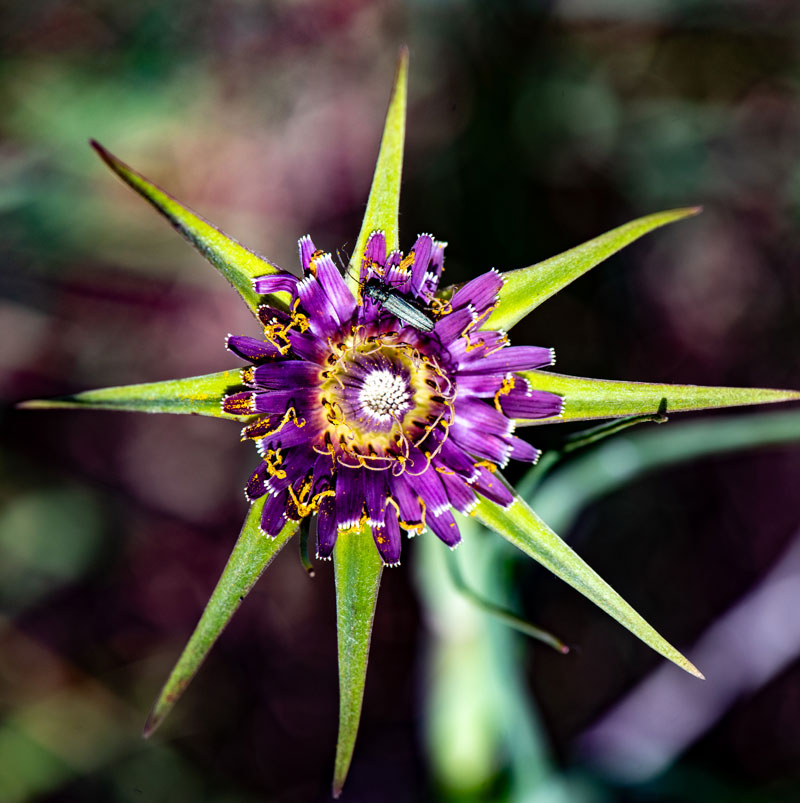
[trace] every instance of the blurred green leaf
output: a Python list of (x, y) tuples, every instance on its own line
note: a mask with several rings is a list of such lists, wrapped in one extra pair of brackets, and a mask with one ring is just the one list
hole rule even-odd
[[(470, 584), (480, 588), (488, 582), (487, 576), (498, 565), (487, 559), (500, 539), (493, 538), (470, 516), (458, 520), (463, 539), (456, 553), (450, 551), (436, 538), (427, 534), (414, 540), (413, 566), (416, 582), (424, 602), (422, 609), (430, 631), (423, 654), (427, 669), (424, 686), (426, 746), (432, 773), (446, 800), (478, 800), (479, 790), (488, 788), (500, 768), (500, 754), (507, 723), (498, 716), (499, 701), (506, 687), (496, 683), (498, 662), (503, 663), (502, 658), (492, 653), (489, 635), (493, 620), (456, 590), (448, 577), (447, 565), (459, 552), (464, 559), (464, 570)], [(528, 758), (531, 763), (536, 760), (530, 753)]]
[[(568, 531), (581, 511), (594, 500), (631, 482), (642, 475), (666, 466), (711, 455), (749, 448), (760, 448), (800, 442), (800, 410), (712, 418), (627, 432), (579, 453), (548, 476), (536, 488), (534, 499), (537, 513), (551, 526), (561, 531)], [(537, 469), (533, 468), (517, 487), (522, 496), (529, 498), (529, 489), (536, 480)]]
[(251, 251), (182, 205), (175, 199), (128, 166), (96, 142), (92, 141), (92, 145), (106, 164), (124, 181), (156, 208), (202, 255), (224, 275), (254, 313), (262, 302), (276, 306), (286, 306), (283, 302), (289, 294), (281, 293), (266, 297), (258, 295), (253, 288), (252, 281), (255, 277), (274, 273), (279, 269), (267, 260)]
[(404, 46), (400, 52), (379, 152), (366, 209), (358, 239), (350, 260), (347, 281), (352, 290), (356, 289), (365, 247), (369, 236), (374, 230), (382, 230), (385, 234), (388, 251), (399, 248), (398, 214), (405, 134), (409, 50)]
[(18, 406), (23, 409), (70, 409), (79, 408), (154, 413), (193, 414), (246, 422), (250, 417), (232, 415), (221, 410), (221, 402), (224, 395), (241, 388), (241, 371), (234, 369), (217, 373), (180, 379), (122, 386), (86, 391), (71, 395), (51, 399), (23, 401)]
[(484, 330), (509, 329), (546, 300), (592, 268), (643, 235), (659, 227), (696, 214), (701, 211), (698, 206), (661, 212), (632, 221), (565, 252), (537, 264), (502, 274), (505, 282), (499, 293), (499, 305), (482, 326)]
[(337, 741), (333, 786), (334, 798), (340, 795), (350, 766), (361, 713), (374, 614), (379, 590), (383, 564), (368, 530), (339, 533), (333, 555), (335, 576), (340, 696), (339, 731)]
[(718, 387), (649, 383), (582, 378), (543, 371), (529, 371), (521, 373), (535, 389), (552, 392), (564, 398), (564, 408), (561, 416), (534, 420), (517, 420), (518, 425), (530, 425), (560, 421), (570, 421), (663, 413), (667, 415), (676, 412), (782, 402), (800, 399), (800, 391), (772, 389)]
[(297, 529), (297, 522), (288, 522), (281, 533), (274, 538), (270, 538), (260, 530), (261, 515), (267, 496), (255, 501), (251, 506), (236, 544), (196, 628), (162, 690), (145, 724), (144, 735), (150, 736), (171, 710), (198, 670), (211, 648), (242, 602), (266, 568)]
[(475, 517), (484, 525), (497, 532), (515, 546), (536, 560), (557, 576), (575, 588), (656, 651), (689, 673), (701, 678), (702, 674), (658, 633), (615, 591), (595, 572), (554, 532), (540, 519), (521, 497), (517, 496), (515, 501), (507, 510), (486, 499), (481, 499), (475, 510)]

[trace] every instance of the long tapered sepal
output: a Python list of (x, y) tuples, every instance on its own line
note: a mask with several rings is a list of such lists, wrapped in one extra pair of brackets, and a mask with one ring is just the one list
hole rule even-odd
[(361, 713), (373, 620), (379, 589), (383, 565), (368, 529), (342, 533), (338, 535), (333, 555), (335, 572), (340, 700), (339, 724), (333, 784), (334, 798), (340, 794), (350, 766)]
[(521, 373), (535, 389), (548, 391), (562, 396), (564, 401), (563, 411), (560, 417), (534, 420), (519, 420), (517, 425), (529, 425), (561, 421), (573, 421), (658, 413), (665, 414), (706, 409), (753, 405), (800, 400), (800, 391), (754, 388), (740, 388), (661, 384), (581, 378), (542, 371), (531, 371)]
[(144, 727), (144, 736), (150, 736), (165, 718), (197, 672), (208, 653), (244, 599), (266, 568), (297, 529), (297, 522), (289, 522), (275, 539), (265, 535), (259, 528), (265, 496), (253, 503), (247, 516), (236, 544), (196, 628), (162, 690)]
[(113, 155), (93, 139), (90, 143), (107, 165), (124, 181), (150, 203), (159, 212), (213, 265), (218, 269), (238, 292), (250, 308), (255, 313), (259, 305), (266, 302), (274, 306), (284, 306), (289, 297), (285, 292), (266, 298), (253, 291), (252, 280), (256, 277), (272, 274), (279, 269), (267, 260), (245, 247), (198, 215), (182, 205), (177, 200)]
[(696, 214), (700, 211), (699, 206), (665, 211), (634, 220), (567, 251), (539, 263), (503, 274), (504, 284), (499, 293), (499, 305), (481, 327), (486, 330), (509, 329), (542, 303), (570, 283), (627, 245), (654, 229)]
[(157, 413), (190, 414), (245, 421), (251, 417), (234, 415), (220, 410), (223, 396), (241, 389), (241, 370), (229, 370), (217, 373), (187, 378), (91, 390), (52, 399), (24, 401), (17, 406), (24, 409), (101, 409), (122, 411)]
[(514, 545), (581, 593), (637, 636), (650, 647), (686, 671), (702, 679), (700, 671), (671, 645), (592, 569), (553, 531), (540, 519), (521, 497), (515, 494), (515, 501), (506, 509), (484, 498), (475, 509), (476, 518), (487, 527), (494, 530)]
[(384, 232), (389, 252), (399, 247), (398, 216), (404, 145), (407, 101), (408, 49), (404, 46), (400, 52), (377, 161), (361, 229), (349, 265), (347, 281), (353, 291), (356, 286), (367, 241), (373, 231), (380, 230)]

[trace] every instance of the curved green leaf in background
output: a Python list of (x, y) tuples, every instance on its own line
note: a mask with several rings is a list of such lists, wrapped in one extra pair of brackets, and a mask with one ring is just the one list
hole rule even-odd
[(682, 422), (663, 427), (644, 427), (626, 431), (580, 452), (556, 468), (544, 478), (538, 476), (545, 461), (533, 468), (517, 486), (518, 493), (535, 505), (537, 513), (552, 527), (561, 532), (568, 532), (578, 515), (587, 505), (648, 473), (667, 466), (712, 455), (747, 449), (775, 447), (800, 443), (800, 409), (775, 412), (718, 416), (711, 419)]

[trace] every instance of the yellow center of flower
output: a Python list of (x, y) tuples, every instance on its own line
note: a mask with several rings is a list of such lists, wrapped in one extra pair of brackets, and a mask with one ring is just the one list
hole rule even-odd
[(434, 356), (421, 353), (414, 345), (398, 339), (396, 334), (366, 336), (356, 330), (345, 342), (334, 345), (318, 389), (319, 405), (324, 417), (322, 435), (315, 448), (320, 453), (329, 453), (342, 465), (375, 469), (391, 469), (398, 473), (402, 472), (414, 446), (430, 457), (444, 439), (451, 419), (455, 387)]

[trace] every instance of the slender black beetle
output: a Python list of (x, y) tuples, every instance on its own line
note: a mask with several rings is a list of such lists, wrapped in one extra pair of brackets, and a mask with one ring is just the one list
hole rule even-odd
[(418, 330), (427, 333), (432, 332), (435, 326), (434, 320), (421, 308), (394, 290), (379, 278), (371, 278), (361, 286), (361, 293), (363, 297), (371, 299), (375, 303), (381, 305), (398, 319)]

